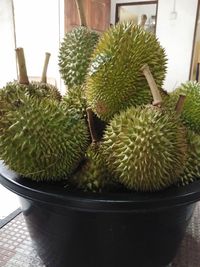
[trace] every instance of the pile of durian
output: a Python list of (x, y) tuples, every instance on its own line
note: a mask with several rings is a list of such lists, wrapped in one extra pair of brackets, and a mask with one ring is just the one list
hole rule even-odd
[(47, 57), (45, 61), (41, 82), (34, 83), (28, 80), (23, 48), (16, 49), (19, 69), (19, 81), (10, 82), (0, 90), (0, 159), (11, 169), (26, 179), (31, 179), (35, 181), (50, 182), (64, 180), (69, 188), (95, 192), (136, 191), (155, 191), (162, 190), (170, 186), (183, 186), (200, 178), (200, 83), (188, 81), (169, 94), (165, 92), (162, 88), (167, 68), (167, 60), (165, 52), (155, 35), (130, 22), (123, 22), (111, 27), (101, 35), (83, 26), (78, 27), (67, 33), (62, 41), (58, 54), (59, 62), (59, 69), (67, 89), (67, 93), (62, 97), (57, 88), (46, 83)]

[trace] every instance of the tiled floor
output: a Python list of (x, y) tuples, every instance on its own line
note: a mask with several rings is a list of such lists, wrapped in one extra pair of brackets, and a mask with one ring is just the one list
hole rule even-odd
[(44, 266), (37, 254), (36, 250), (32, 242), (27, 230), (22, 214), (21, 214), (7, 224), (2, 228), (0, 230), (0, 267), (44, 267)]
[(15, 210), (20, 206), (18, 198), (15, 194), (11, 192), (1, 185), (0, 186), (0, 220), (4, 218), (14, 211)]

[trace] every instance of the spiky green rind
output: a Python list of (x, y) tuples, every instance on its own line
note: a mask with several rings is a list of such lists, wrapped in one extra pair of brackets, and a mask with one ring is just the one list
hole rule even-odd
[(34, 96), (40, 98), (50, 98), (56, 100), (61, 101), (61, 97), (62, 98), (60, 93), (56, 86), (53, 85), (48, 83), (35, 82), (31, 82), (28, 89), (30, 96)]
[(84, 120), (79, 118), (81, 117), (71, 111), (67, 113), (62, 110), (56, 101), (48, 99), (40, 101), (32, 97), (27, 97), (25, 102), (18, 110), (7, 113), (7, 117), (11, 124), (9, 128), (0, 136), (0, 156), (7, 166), (21, 175), (38, 181), (41, 180), (58, 180), (64, 178), (72, 172), (77, 166), (82, 157), (83, 157), (88, 145), (88, 130)]
[(91, 55), (96, 44), (99, 38), (99, 34), (93, 31), (91, 31), (85, 27), (82, 26), (74, 28), (71, 32), (67, 32), (61, 44), (58, 57), (59, 57), (59, 64), (60, 72), (65, 84), (69, 87), (76, 85), (82, 85), (84, 82), (90, 60)]
[(81, 115), (80, 116), (85, 118), (86, 116), (86, 112), (87, 104), (84, 90), (84, 86), (75, 86), (71, 88), (70, 88), (67, 93), (63, 98), (61, 102), (61, 104), (64, 110), (72, 109), (76, 110), (77, 113)]
[(195, 180), (200, 179), (200, 136), (191, 131), (190, 130), (187, 134), (188, 146), (188, 156), (183, 172), (180, 176), (179, 183), (177, 184), (182, 185), (186, 185), (194, 181)]
[(98, 149), (95, 149), (91, 147), (87, 150), (86, 156), (86, 160), (82, 166), (81, 167), (71, 178), (71, 183), (75, 185), (78, 188), (83, 190), (84, 191), (101, 192), (104, 187), (111, 183), (111, 177), (112, 177), (109, 173), (107, 168), (105, 162), (99, 153)]
[(156, 82), (159, 88), (162, 86), (166, 71), (166, 58), (164, 50), (154, 35), (145, 31), (141, 28), (130, 22), (127, 23), (123, 22), (111, 28), (102, 35), (93, 53), (86, 83), (86, 97), (89, 104), (97, 115), (103, 120), (108, 121), (112, 118), (114, 114), (131, 106), (137, 106), (143, 104), (150, 104), (152, 101), (152, 96), (148, 85), (146, 79), (142, 73), (141, 68), (144, 64), (148, 64)]
[(4, 130), (9, 125), (6, 116), (5, 116), (8, 111), (17, 109), (22, 105), (25, 100), (27, 96), (33, 96), (39, 99), (49, 98), (54, 99), (60, 101), (61, 99), (61, 95), (56, 87), (52, 85), (43, 83), (36, 82), (32, 82), (28, 85), (19, 84), (16, 80), (16, 82), (11, 82), (7, 83), (7, 85), (0, 90), (0, 132)]
[(194, 81), (189, 81), (185, 83), (184, 83), (170, 94), (170, 97), (167, 103), (168, 106), (172, 108), (175, 106), (180, 94), (182, 94), (186, 95), (186, 98), (184, 104), (183, 110), (181, 114), (181, 117), (183, 121), (187, 128), (193, 131), (198, 134), (200, 134), (200, 83), (198, 83)]
[(177, 182), (178, 177), (183, 170), (183, 166), (185, 162), (187, 146), (185, 135), (185, 130), (180, 123), (180, 120), (174, 113), (166, 112), (154, 107), (137, 108), (131, 107), (117, 115), (115, 115), (106, 130), (103, 139), (102, 147), (105, 159), (107, 160), (107, 166), (113, 173), (118, 180), (128, 188), (140, 191), (153, 191), (160, 190)]
[(165, 90), (161, 88), (160, 92), (162, 100), (162, 106), (165, 107), (165, 104), (168, 100), (170, 96), (168, 92)]

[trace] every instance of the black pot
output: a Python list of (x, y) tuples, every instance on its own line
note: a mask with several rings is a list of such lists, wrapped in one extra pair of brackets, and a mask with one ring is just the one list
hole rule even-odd
[(195, 204), (200, 198), (200, 181), (197, 181), (187, 186), (178, 188), (172, 187), (161, 192), (153, 193), (128, 193), (98, 194), (90, 193), (70, 192), (65, 189), (62, 184), (47, 184), (35, 183), (21, 178), (1, 165), (0, 168), (0, 182), (7, 188), (20, 196), (23, 212), (26, 220), (27, 226), (34, 241), (37, 245), (38, 253), (44, 262), (45, 266), (54, 267), (146, 267), (162, 267), (167, 265), (172, 261), (183, 238), (188, 224), (193, 213)]

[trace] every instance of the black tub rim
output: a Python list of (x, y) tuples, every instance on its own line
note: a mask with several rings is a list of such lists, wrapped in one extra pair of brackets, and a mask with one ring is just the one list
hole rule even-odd
[(105, 211), (110, 212), (114, 211), (127, 212), (133, 210), (141, 211), (166, 209), (171, 207), (187, 205), (200, 201), (200, 179), (185, 186), (179, 187), (173, 186), (161, 191), (149, 193), (138, 192), (116, 193), (95, 193), (75, 191), (68, 191), (57, 183), (34, 182), (28, 179), (22, 178), (16, 173), (10, 170), (0, 161), (0, 183), (9, 190), (18, 195), (27, 199), (55, 206), (68, 207), (66, 208), (87, 211)]

